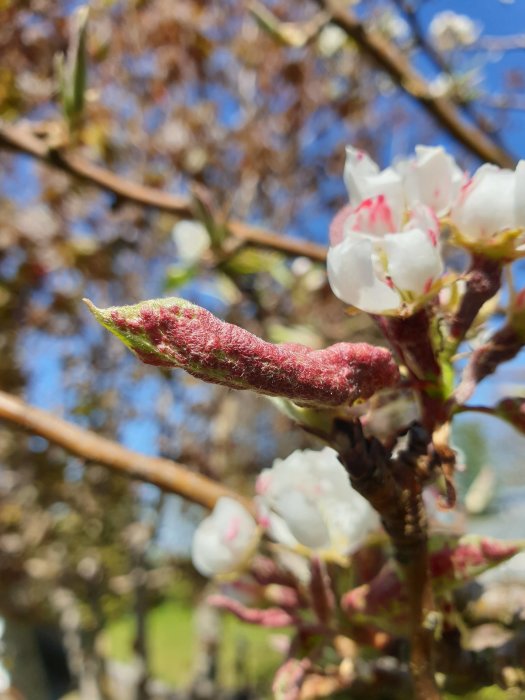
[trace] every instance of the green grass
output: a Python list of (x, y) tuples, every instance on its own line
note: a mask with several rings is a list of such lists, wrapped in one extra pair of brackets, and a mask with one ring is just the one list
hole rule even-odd
[[(190, 682), (195, 661), (196, 639), (192, 607), (186, 602), (172, 600), (157, 607), (148, 614), (147, 630), (151, 670), (152, 676), (178, 688), (183, 687)], [(219, 658), (219, 678), (223, 687), (236, 687), (244, 682), (264, 688), (269, 688), (273, 674), (283, 659), (270, 645), (269, 638), (273, 631), (242, 623), (230, 615), (225, 615), (221, 629), (221, 640)], [(132, 647), (134, 632), (134, 623), (132, 615), (124, 617), (109, 627), (104, 637), (104, 647), (108, 656), (121, 661), (130, 661), (132, 657)], [(244, 660), (244, 671), (240, 678), (235, 666), (239, 654)]]
[[(172, 600), (153, 609), (148, 616), (147, 625), (151, 671), (153, 676), (176, 688), (186, 687), (191, 680), (195, 659), (196, 640), (193, 611), (187, 600)], [(223, 619), (219, 657), (219, 679), (222, 687), (239, 687), (246, 683), (255, 688), (270, 698), (271, 678), (283, 659), (271, 646), (268, 638), (281, 630), (273, 631), (242, 623), (227, 613)], [(131, 615), (122, 618), (110, 626), (105, 635), (104, 643), (107, 656), (122, 661), (130, 661), (132, 657), (132, 645), (134, 633), (134, 621)], [(447, 700), (525, 700), (525, 694), (507, 693), (495, 687), (491, 687), (464, 696), (444, 695)], [(244, 670), (242, 676), (234, 669), (240, 651), (244, 661)]]

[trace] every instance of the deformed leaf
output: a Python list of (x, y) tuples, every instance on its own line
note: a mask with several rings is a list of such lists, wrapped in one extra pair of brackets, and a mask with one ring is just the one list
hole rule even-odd
[(221, 384), (241, 390), (248, 389), (267, 395), (287, 398), (301, 405), (320, 407), (335, 407), (349, 404), (360, 398), (367, 398), (380, 389), (396, 385), (399, 379), (398, 368), (388, 350), (363, 343), (340, 343), (321, 350), (314, 350), (299, 344), (276, 345), (265, 341), (239, 327), (222, 321), (205, 309), (178, 298), (169, 298), (143, 302), (137, 305), (97, 309), (91, 302), (85, 301), (99, 322), (118, 337), (145, 363), (168, 368), (182, 368), (194, 376), (208, 382)]

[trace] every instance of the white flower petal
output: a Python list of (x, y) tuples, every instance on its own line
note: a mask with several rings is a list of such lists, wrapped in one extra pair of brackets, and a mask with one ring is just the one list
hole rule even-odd
[(399, 293), (390, 287), (377, 276), (374, 263), (376, 257), (371, 238), (354, 232), (338, 245), (329, 249), (327, 260), (329, 283), (336, 296), (343, 301), (369, 313), (381, 313), (399, 308), (401, 301)]
[(471, 181), (464, 186), (451, 213), (451, 219), (458, 228), (461, 234), (474, 240), (486, 240), (499, 231), (515, 228), (516, 224), (516, 174), (510, 170), (504, 170), (492, 165), (488, 164), (478, 169)]
[[(267, 486), (259, 498), (271, 511), (265, 514), (269, 534), (277, 541), (291, 547), (299, 543), (314, 550), (347, 553), (356, 549), (370, 530), (378, 526), (378, 517), (366, 500), (353, 490), (347, 474), (333, 449), (327, 448), (320, 451), (308, 450), (297, 450), (284, 460), (275, 460), (273, 467), (263, 473)], [(275, 472), (269, 479), (267, 472)]]
[(274, 512), (269, 512), (268, 519), (268, 524), (267, 531), (269, 536), (275, 541), (292, 549), (298, 546), (299, 543), (292, 533), (285, 519)]
[(378, 514), (372, 509), (367, 501), (359, 494), (351, 488), (351, 499), (328, 500), (323, 504), (329, 514), (328, 523), (332, 548), (342, 554), (350, 554), (356, 551), (362, 544), (368, 534), (380, 527), (380, 520)]
[(210, 247), (210, 238), (208, 233), (203, 224), (197, 221), (189, 220), (181, 220), (175, 224), (172, 230), (172, 237), (176, 246), (178, 255), (184, 262), (191, 263), (197, 262)]
[(348, 146), (346, 150), (347, 156), (344, 172), (344, 180), (349, 194), (351, 206), (357, 207), (365, 200), (382, 195), (387, 198), (393, 214), (394, 229), (400, 227), (404, 203), (403, 184), (400, 176), (392, 167), (380, 171), (376, 163), (364, 152)]
[(449, 211), (453, 201), (458, 192), (463, 176), (461, 171), (452, 158), (440, 147), (429, 147), (418, 145), (416, 149), (416, 157), (399, 163), (395, 168), (403, 177), (407, 205), (412, 206), (418, 202), (433, 208), (437, 216), (445, 216)]
[(389, 275), (397, 289), (420, 295), (428, 292), (434, 280), (438, 278), (443, 270), (443, 264), (439, 250), (433, 243), (427, 231), (423, 231), (419, 229), (411, 229), (404, 232), (393, 234), (385, 238), (382, 243), (387, 259), (387, 267)]
[(248, 555), (253, 545), (257, 531), (257, 524), (249, 512), (236, 500), (226, 497), (222, 497), (218, 501), (212, 513), (200, 523), (194, 534), (192, 545), (192, 560), (195, 567), (202, 574), (208, 576), (227, 573), (234, 571)]
[(280, 494), (274, 501), (274, 509), (286, 522), (292, 535), (303, 545), (315, 549), (328, 547), (330, 543), (329, 532), (316, 504), (299, 491), (287, 491)]
[(346, 158), (343, 177), (350, 199), (352, 205), (357, 206), (364, 197), (360, 196), (363, 186), (363, 181), (370, 175), (377, 175), (380, 171), (378, 166), (370, 157), (367, 153), (359, 149), (356, 149), (351, 146), (346, 146)]
[(525, 160), (520, 160), (516, 168), (515, 175), (515, 225), (521, 228), (525, 228)]

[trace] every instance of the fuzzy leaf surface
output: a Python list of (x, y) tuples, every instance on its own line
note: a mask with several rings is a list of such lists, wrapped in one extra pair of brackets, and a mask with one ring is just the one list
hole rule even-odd
[(389, 350), (364, 343), (339, 343), (322, 350), (313, 350), (301, 344), (271, 344), (239, 327), (220, 320), (205, 309), (177, 297), (143, 302), (136, 305), (98, 309), (90, 302), (86, 302), (92, 313), (100, 323), (118, 337), (145, 363), (166, 368), (181, 368), (199, 379), (241, 390), (249, 389), (262, 394), (287, 398), (300, 405), (329, 408), (351, 404), (357, 399), (369, 397), (378, 390), (396, 385), (399, 380), (398, 369)]

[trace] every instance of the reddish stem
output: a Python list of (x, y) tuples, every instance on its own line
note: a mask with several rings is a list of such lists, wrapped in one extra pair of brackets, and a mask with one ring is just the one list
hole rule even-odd
[(488, 258), (475, 254), (472, 258), (471, 264), (467, 274), (466, 285), (466, 291), (461, 301), (460, 306), (451, 324), (450, 334), (455, 344), (459, 344), (465, 337), (484, 303), (494, 296), (501, 287), (502, 261)]

